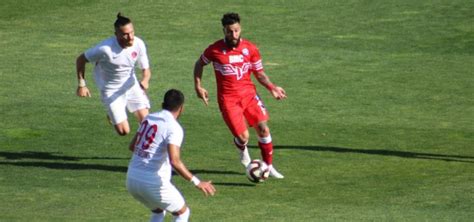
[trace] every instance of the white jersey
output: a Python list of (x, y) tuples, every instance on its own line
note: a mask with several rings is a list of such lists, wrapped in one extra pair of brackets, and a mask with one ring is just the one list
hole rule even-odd
[(180, 125), (170, 112), (166, 110), (163, 110), (159, 112), (149, 114), (142, 122), (139, 129), (134, 152), (129, 165), (128, 176), (137, 180), (141, 180), (144, 182), (151, 182), (149, 177), (156, 178), (154, 181), (162, 184), (171, 181), (172, 167), (170, 163), (168, 151), (168, 144), (172, 144), (181, 147), (184, 135), (182, 127)]
[(138, 66), (142, 69), (149, 69), (149, 62), (144, 41), (137, 37), (134, 38), (133, 46), (122, 48), (119, 44), (115, 36), (103, 41), (94, 47), (87, 50), (84, 54), (87, 60), (92, 63), (95, 63), (95, 70), (94, 68), (96, 84), (102, 92), (107, 91), (116, 91), (119, 89), (128, 89), (136, 83), (138, 83), (135, 73), (135, 65), (138, 61)]

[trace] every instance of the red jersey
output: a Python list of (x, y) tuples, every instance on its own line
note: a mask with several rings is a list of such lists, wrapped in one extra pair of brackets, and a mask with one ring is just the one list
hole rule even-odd
[(224, 39), (217, 41), (209, 46), (200, 57), (201, 61), (206, 64), (213, 63), (216, 79), (218, 94), (218, 96), (227, 95), (240, 95), (243, 93), (256, 92), (256, 88), (251, 79), (251, 73), (263, 70), (263, 66), (258, 48), (254, 44), (247, 40), (241, 39), (237, 47), (233, 48), (227, 46)]

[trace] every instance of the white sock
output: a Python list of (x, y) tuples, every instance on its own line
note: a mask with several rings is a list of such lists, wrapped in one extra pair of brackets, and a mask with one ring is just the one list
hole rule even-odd
[(162, 211), (164, 212), (157, 214), (159, 213), (155, 213), (153, 212), (150, 219), (150, 222), (163, 222), (164, 220), (164, 216), (165, 218), (166, 211)]
[(259, 137), (258, 139), (260, 143), (267, 144), (272, 142), (272, 138), (270, 133), (267, 137)]
[(172, 222), (188, 222), (190, 214), (190, 209), (187, 207), (185, 212), (180, 215), (177, 216), (173, 216)]

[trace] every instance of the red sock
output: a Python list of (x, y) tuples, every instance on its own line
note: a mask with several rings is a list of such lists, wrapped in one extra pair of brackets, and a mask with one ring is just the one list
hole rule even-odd
[(268, 165), (271, 165), (272, 163), (273, 146), (272, 142), (268, 143), (263, 143), (259, 142), (258, 144), (260, 148), (262, 157), (264, 162)]

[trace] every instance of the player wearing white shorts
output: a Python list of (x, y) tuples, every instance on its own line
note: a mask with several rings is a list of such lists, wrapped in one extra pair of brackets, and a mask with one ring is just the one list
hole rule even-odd
[(178, 90), (171, 89), (165, 94), (162, 106), (163, 110), (159, 112), (149, 114), (142, 122), (136, 134), (132, 140), (129, 147), (133, 154), (128, 168), (127, 177), (127, 189), (132, 196), (153, 212), (150, 221), (155, 222), (163, 221), (167, 210), (173, 215), (173, 221), (188, 221), (190, 211), (186, 205), (183, 196), (171, 182), (172, 172), (172, 168), (183, 177), (191, 182), (206, 195), (214, 195), (215, 189), (210, 181), (201, 181), (190, 172), (181, 160), (180, 155), (180, 149), (184, 135), (183, 130), (177, 120), (183, 111), (184, 95)]
[[(103, 41), (79, 56), (76, 61), (77, 76), (79, 84), (77, 90), (77, 95), (81, 97), (89, 97), (92, 95), (86, 85), (85, 78), (85, 66), (87, 62), (95, 64), (94, 72), (96, 84), (100, 90), (102, 102), (106, 108), (108, 113), (108, 117), (114, 126), (119, 135), (127, 135), (130, 131), (126, 110), (135, 114), (140, 122), (148, 113), (150, 106), (148, 98), (145, 92), (148, 88), (151, 75), (148, 56), (147, 55), (145, 44), (142, 40), (134, 35), (134, 30), (133, 25), (130, 19), (123, 16), (119, 13), (114, 24), (115, 30), (115, 36), (109, 38)], [(142, 81), (138, 82), (135, 72), (135, 67), (137, 63), (142, 72)]]

